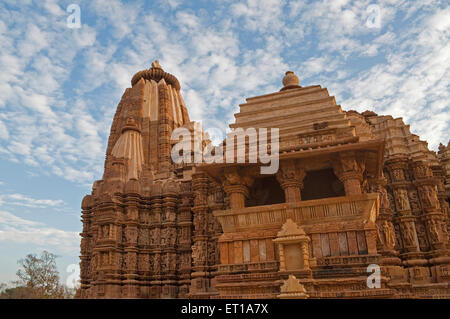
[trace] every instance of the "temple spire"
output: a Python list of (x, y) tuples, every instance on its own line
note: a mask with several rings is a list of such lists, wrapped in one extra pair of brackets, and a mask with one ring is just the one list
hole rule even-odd
[(159, 63), (159, 60), (155, 60), (152, 64), (152, 66), (151, 64), (152, 68), (163, 69)]

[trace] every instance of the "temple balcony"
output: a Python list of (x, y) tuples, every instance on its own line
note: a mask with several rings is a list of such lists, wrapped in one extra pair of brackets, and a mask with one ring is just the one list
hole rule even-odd
[(290, 218), (298, 224), (304, 226), (305, 230), (311, 226), (321, 224), (339, 223), (343, 222), (347, 224), (352, 221), (357, 222), (375, 222), (378, 212), (378, 194), (364, 194), (302, 201), (259, 206), (247, 207), (240, 209), (220, 210), (214, 211), (214, 215), (218, 218), (222, 225), (223, 230), (225, 234), (230, 233), (247, 232), (251, 225), (252, 230), (263, 229), (274, 229), (278, 231), (286, 220)]
[(311, 241), (309, 247), (309, 252), (313, 265), (322, 264), (324, 259), (344, 259), (352, 256), (371, 255), (376, 254), (376, 229), (375, 222), (379, 212), (379, 203), (378, 194), (370, 193), (363, 194), (284, 203), (235, 209), (214, 211), (214, 215), (218, 218), (222, 226), (223, 234), (219, 240), (221, 260), (221, 265), (228, 265), (262, 263), (268, 263), (279, 260), (278, 252), (273, 241), (285, 222), (290, 219), (302, 228)]

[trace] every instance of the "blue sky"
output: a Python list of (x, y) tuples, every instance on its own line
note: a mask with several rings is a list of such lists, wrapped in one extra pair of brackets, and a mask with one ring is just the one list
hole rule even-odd
[[(233, 114), (247, 97), (278, 91), (285, 71), (292, 70), (298, 75), (302, 86), (319, 84), (327, 88), (345, 110), (355, 109), (361, 111), (371, 109), (378, 113), (402, 117), (421, 138), (428, 141), (430, 148), (436, 150), (439, 142), (447, 143), (449, 137), (450, 63), (450, 9), (447, 1), (347, 1), (343, 0), (299, 1), (280, 0), (214, 1), (199, 0), (188, 2), (177, 0), (133, 1), (103, 0), (91, 1), (21, 0), (1, 0), (0, 8), (0, 282), (14, 280), (17, 267), (16, 261), (28, 253), (46, 249), (60, 256), (58, 264), (63, 279), (67, 276), (66, 266), (78, 262), (81, 198), (90, 191), (93, 181), (101, 178), (107, 138), (115, 109), (133, 74), (149, 66), (157, 58), (165, 70), (177, 76), (192, 119), (201, 121), (206, 129), (222, 131), (233, 121)], [(68, 7), (72, 2), (81, 8), (81, 28), (73, 29), (67, 27)]]

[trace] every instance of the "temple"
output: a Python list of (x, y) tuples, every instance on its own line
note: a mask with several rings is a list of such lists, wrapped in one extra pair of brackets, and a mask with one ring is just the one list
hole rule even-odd
[[(180, 93), (180, 84), (176, 77), (168, 73), (155, 61), (151, 68), (137, 73), (120, 101), (112, 123), (102, 179), (94, 182), (91, 194), (84, 197), (82, 204), (81, 263), (81, 287), (78, 298), (450, 298), (449, 202), (450, 196), (450, 146), (440, 145), (438, 153), (429, 150), (426, 142), (420, 140), (401, 119), (370, 112), (344, 111), (321, 85), (301, 87), (297, 75), (287, 71), (280, 91), (246, 99), (230, 128), (244, 131), (277, 128), (277, 146), (270, 137), (265, 140), (268, 152), (277, 152), (279, 166), (275, 173), (263, 173), (261, 168), (268, 165), (262, 161), (219, 161), (211, 163), (173, 162), (171, 150), (181, 139), (171, 138), (175, 129), (184, 128), (193, 139), (183, 141), (199, 145), (201, 152), (211, 145), (208, 135), (194, 122), (190, 121), (187, 108)], [(244, 150), (245, 160), (253, 156), (248, 137), (231, 145), (228, 139), (221, 144), (222, 148)], [(194, 147), (191, 156), (199, 149)]]

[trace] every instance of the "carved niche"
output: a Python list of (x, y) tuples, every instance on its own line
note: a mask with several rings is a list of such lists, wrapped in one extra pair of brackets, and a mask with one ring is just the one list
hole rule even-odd
[(401, 228), (402, 236), (405, 246), (415, 246), (416, 242), (415, 241), (415, 230), (413, 224), (410, 222), (406, 222), (401, 224)]
[(277, 238), (272, 241), (277, 244), (279, 249), (280, 265), (280, 272), (305, 271), (310, 271), (310, 259), (309, 255), (310, 247), (310, 239), (306, 234), (303, 229), (296, 224), (292, 219), (287, 219), (278, 233)]
[(407, 191), (404, 189), (398, 189), (394, 191), (397, 210), (398, 212), (403, 211), (410, 210), (410, 208), (408, 196)]
[(393, 250), (396, 244), (395, 231), (394, 227), (391, 222), (390, 222), (386, 220), (382, 223), (377, 225), (377, 234), (380, 242), (385, 250)]

